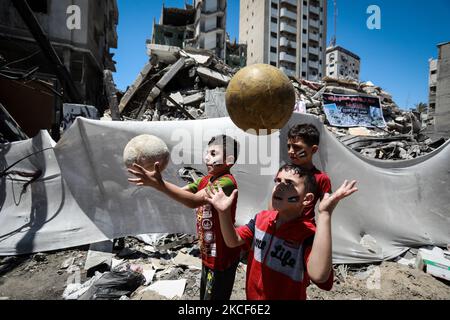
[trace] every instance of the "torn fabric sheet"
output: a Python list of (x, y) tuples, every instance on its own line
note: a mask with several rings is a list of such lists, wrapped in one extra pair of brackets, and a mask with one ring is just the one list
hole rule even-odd
[[(241, 144), (240, 159), (248, 164), (237, 164), (232, 170), (238, 183), (239, 195), (237, 224), (245, 224), (261, 210), (267, 209), (273, 186), (274, 175), (281, 164), (288, 162), (286, 142), (288, 127), (300, 123), (312, 123), (318, 127), (322, 134), (319, 154), (315, 158), (316, 167), (328, 172), (335, 190), (345, 179), (357, 179), (360, 192), (341, 202), (333, 215), (333, 263), (368, 263), (394, 258), (410, 247), (429, 245), (444, 246), (450, 242), (450, 186), (450, 142), (428, 155), (417, 159), (397, 162), (366, 159), (346, 147), (327, 131), (318, 119), (309, 115), (294, 114), (286, 128), (268, 138), (252, 136), (242, 132), (227, 118), (177, 122), (106, 122), (78, 119), (53, 150), (51, 138), (45, 133), (26, 141), (1, 146), (1, 170), (30, 154), (48, 148), (18, 163), (12, 170), (28, 172), (42, 171), (40, 177), (22, 192), (27, 179), (13, 174), (2, 176), (0, 188), (0, 255), (12, 255), (61, 249), (133, 235), (153, 233), (195, 233), (195, 218), (193, 210), (185, 208), (153, 189), (136, 187), (128, 183), (126, 169), (122, 162), (123, 149), (130, 139), (140, 134), (153, 134), (166, 142), (172, 154), (172, 161), (163, 173), (164, 178), (180, 186), (187, 184), (176, 175), (179, 169), (188, 166), (205, 172), (202, 162), (203, 151), (212, 136), (223, 133), (237, 137)], [(361, 241), (369, 235), (377, 250), (370, 248)]]

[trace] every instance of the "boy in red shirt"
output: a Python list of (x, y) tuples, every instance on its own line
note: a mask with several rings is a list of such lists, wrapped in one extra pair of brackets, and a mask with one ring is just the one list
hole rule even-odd
[[(168, 196), (190, 208), (197, 209), (197, 229), (200, 245), (202, 261), (202, 272), (200, 292), (200, 300), (229, 300), (231, 295), (240, 255), (240, 248), (229, 248), (225, 243), (220, 228), (220, 220), (217, 212), (206, 199), (206, 190), (220, 186), (224, 193), (229, 196), (237, 189), (237, 184), (230, 170), (236, 161), (239, 147), (237, 141), (225, 135), (221, 135), (212, 138), (208, 144), (208, 148), (204, 159), (208, 170), (208, 175), (185, 187), (181, 188), (162, 179), (159, 163), (155, 163), (155, 171), (151, 172), (136, 164), (128, 171), (137, 178), (128, 180), (138, 186), (147, 186), (152, 187), (164, 193)], [(227, 213), (230, 221), (234, 224), (237, 204), (233, 204)]]
[(355, 187), (356, 181), (346, 182), (332, 195), (325, 194), (320, 204), (317, 223), (317, 227), (306, 217), (302, 213), (304, 208), (314, 200), (314, 178), (309, 171), (293, 165), (286, 165), (280, 169), (275, 180), (275, 186), (272, 193), (272, 204), (274, 211), (263, 211), (258, 214), (245, 226), (235, 229), (233, 222), (230, 218), (230, 211), (236, 200), (237, 190), (232, 193), (231, 197), (227, 197), (221, 189), (207, 191), (209, 201), (219, 213), (221, 228), (225, 242), (230, 247), (237, 247), (245, 245), (249, 251), (247, 270), (246, 292), (248, 300), (305, 300), (307, 287), (311, 280), (324, 290), (331, 290), (333, 283), (332, 260), (331, 215), (339, 201), (357, 191)]
[(313, 163), (313, 155), (319, 151), (320, 133), (314, 125), (310, 124), (303, 124), (292, 127), (289, 131), (288, 136), (288, 155), (292, 164), (299, 166), (307, 170), (310, 170), (316, 180), (317, 188), (317, 192), (315, 195), (315, 199), (309, 204), (305, 206), (304, 217), (309, 219), (315, 224), (315, 208), (318, 200), (323, 198), (324, 194), (332, 192), (330, 179), (327, 174), (317, 169)]

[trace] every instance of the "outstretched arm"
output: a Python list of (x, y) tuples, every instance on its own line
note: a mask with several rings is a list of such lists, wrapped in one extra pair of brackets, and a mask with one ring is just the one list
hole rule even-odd
[(218, 191), (214, 188), (208, 189), (210, 188), (205, 189), (206, 191), (206, 200), (218, 211), (219, 215), (221, 231), (226, 245), (230, 248), (236, 248), (246, 243), (240, 236), (237, 232), (232, 222), (231, 208), (236, 199), (238, 191), (234, 190), (230, 197), (227, 197), (222, 188), (219, 185)]
[(128, 172), (135, 176), (137, 178), (130, 178), (128, 181), (138, 186), (147, 186), (158, 190), (178, 202), (190, 208), (194, 209), (203, 205), (207, 204), (205, 197), (205, 193), (203, 190), (194, 194), (178, 186), (164, 180), (163, 179), (160, 170), (160, 164), (156, 162), (154, 171), (149, 171), (137, 164), (133, 165), (132, 169), (128, 169)]
[(355, 187), (356, 181), (349, 182), (345, 181), (343, 185), (333, 194), (325, 194), (319, 206), (319, 214), (317, 224), (317, 228), (314, 241), (307, 268), (309, 276), (313, 282), (318, 284), (325, 283), (328, 279), (332, 270), (332, 247), (331, 224), (331, 216), (339, 201), (349, 196), (359, 190)]

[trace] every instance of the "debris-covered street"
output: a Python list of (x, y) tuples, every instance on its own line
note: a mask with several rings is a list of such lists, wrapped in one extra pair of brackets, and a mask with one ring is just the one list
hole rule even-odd
[[(139, 300), (199, 300), (201, 261), (198, 256), (199, 251), (196, 241), (180, 245), (180, 240), (170, 241), (177, 235), (167, 235), (167, 243), (171, 249), (160, 250), (160, 245), (149, 245), (135, 238), (126, 238), (124, 250), (116, 248), (112, 257), (112, 268), (120, 270), (131, 269), (138, 270), (137, 275), (143, 274), (143, 270), (150, 270), (151, 283), (155, 284), (159, 281), (172, 281), (173, 288), (179, 289), (170, 291), (158, 286), (154, 291), (150, 290), (151, 286), (144, 284), (147, 279), (128, 287), (125, 282), (106, 285), (103, 293), (111, 294), (109, 298)], [(315, 300), (447, 300), (450, 295), (449, 281), (438, 279), (414, 267), (415, 259), (413, 253), (409, 252), (405, 255), (411, 258), (410, 266), (393, 261), (367, 265), (334, 265), (335, 276), (334, 288), (329, 292), (323, 291), (312, 285), (308, 290), (308, 299)], [(0, 259), (0, 300), (49, 300), (78, 299), (90, 286), (95, 285), (95, 281), (90, 280), (84, 267), (89, 247), (80, 247), (75, 249), (18, 257), (8, 257)], [(245, 300), (245, 277), (246, 265), (240, 262), (231, 300)], [(93, 279), (98, 279), (102, 272), (98, 271)], [(84, 299), (92, 299), (95, 292), (90, 296), (84, 296)], [(179, 291), (180, 296), (175, 295)]]

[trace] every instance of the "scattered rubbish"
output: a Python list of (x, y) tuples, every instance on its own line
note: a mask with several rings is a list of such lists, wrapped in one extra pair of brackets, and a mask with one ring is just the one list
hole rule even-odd
[(129, 295), (132, 293), (145, 282), (144, 276), (140, 273), (129, 271), (119, 272), (117, 271), (105, 272), (97, 281), (95, 281), (92, 285), (84, 294), (79, 297), (79, 300), (116, 300), (125, 295)]
[(151, 285), (147, 288), (142, 290), (141, 293), (147, 291), (153, 291), (160, 295), (165, 297), (171, 300), (177, 297), (180, 298), (183, 296), (186, 284), (186, 279), (181, 279), (179, 280), (164, 280), (158, 281)]
[(431, 250), (425, 249), (419, 249), (416, 261), (416, 267), (420, 270), (424, 270), (428, 273), (436, 277), (444, 279), (450, 281), (450, 251), (445, 251), (440, 248), (436, 247)]
[(96, 271), (102, 272), (109, 271), (111, 268), (112, 259), (113, 241), (104, 241), (97, 243), (91, 244), (89, 249), (84, 267), (88, 274), (88, 276), (92, 276)]
[(96, 272), (95, 276), (90, 279), (84, 283), (83, 284), (79, 283), (69, 283), (65, 289), (62, 295), (63, 299), (68, 300), (78, 300), (80, 296), (82, 296), (92, 285), (95, 282), (102, 276), (102, 273), (98, 272)]
[(416, 262), (416, 258), (407, 259), (403, 258), (399, 258), (396, 262), (402, 265), (408, 266), (413, 268), (414, 267), (415, 267)]
[(75, 258), (73, 257), (69, 257), (71, 258), (67, 258), (61, 265), (60, 269), (67, 269), (74, 264)]
[(144, 284), (142, 285), (147, 286), (152, 282), (156, 272), (156, 270), (154, 270), (152, 265), (145, 265), (137, 264), (123, 263), (123, 264), (116, 266), (113, 270), (117, 272), (123, 272), (130, 271), (138, 273), (140, 273), (144, 276), (145, 280)]
[(174, 259), (174, 263), (177, 265), (186, 266), (190, 268), (202, 270), (202, 264), (201, 259), (192, 256), (181, 252), (177, 254), (177, 255)]

